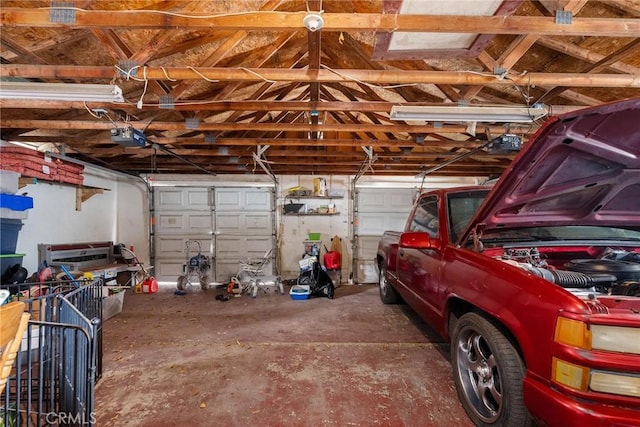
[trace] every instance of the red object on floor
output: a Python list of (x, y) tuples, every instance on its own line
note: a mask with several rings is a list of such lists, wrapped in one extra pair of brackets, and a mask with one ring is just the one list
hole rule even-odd
[(143, 293), (156, 293), (158, 290), (158, 283), (155, 277), (151, 276), (146, 279), (142, 282), (142, 289)]
[(341, 268), (341, 253), (337, 251), (330, 251), (325, 253), (323, 257), (324, 267), (328, 270), (336, 270)]

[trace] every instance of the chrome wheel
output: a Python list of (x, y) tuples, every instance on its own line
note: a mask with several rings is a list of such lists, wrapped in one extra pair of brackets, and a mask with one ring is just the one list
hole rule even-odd
[(379, 280), (378, 282), (381, 301), (385, 304), (395, 304), (401, 302), (401, 299), (397, 292), (389, 283), (387, 279), (386, 267), (382, 264), (379, 269)]
[(495, 358), (489, 346), (483, 336), (473, 330), (467, 330), (459, 337), (457, 348), (460, 380), (464, 389), (464, 393), (469, 399), (479, 417), (485, 422), (491, 423), (495, 421), (499, 415), (503, 400), (502, 391), (502, 385)]
[(461, 316), (454, 324), (451, 345), (451, 359), (457, 393), (465, 410), (474, 423), (479, 426), (529, 426), (532, 422), (524, 403), (522, 393), (522, 384), (526, 369), (522, 358), (511, 341), (506, 337), (498, 323), (477, 313), (471, 312)]

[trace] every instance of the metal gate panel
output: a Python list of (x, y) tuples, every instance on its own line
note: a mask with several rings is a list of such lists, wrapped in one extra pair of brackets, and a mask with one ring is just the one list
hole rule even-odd
[(411, 208), (413, 204), (413, 199), (416, 189), (404, 187), (402, 188), (358, 188), (356, 197), (357, 205), (356, 209), (357, 219), (355, 230), (354, 267), (354, 278), (357, 283), (374, 283), (378, 281), (377, 270), (375, 264), (375, 258), (378, 243), (384, 231), (389, 230), (403, 230)]

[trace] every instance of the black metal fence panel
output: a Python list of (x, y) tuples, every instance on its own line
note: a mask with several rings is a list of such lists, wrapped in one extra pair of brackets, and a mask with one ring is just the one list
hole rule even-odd
[(57, 283), (54, 287), (41, 284), (30, 284), (27, 303), (32, 316), (17, 356), (14, 370), (8, 379), (6, 387), (0, 396), (0, 427), (27, 426), (91, 426), (95, 424), (94, 409), (95, 405), (94, 394), (95, 384), (101, 373), (102, 345), (101, 317), (102, 313), (102, 278), (93, 281), (67, 284)]

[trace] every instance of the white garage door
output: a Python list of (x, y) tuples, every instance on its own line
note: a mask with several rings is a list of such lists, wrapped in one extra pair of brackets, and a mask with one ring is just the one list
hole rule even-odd
[(155, 223), (153, 240), (154, 244), (154, 274), (159, 281), (168, 282), (175, 282), (178, 276), (182, 274), (184, 265), (187, 261), (187, 257), (197, 255), (198, 245), (193, 243), (190, 247), (191, 253), (187, 253), (186, 245), (187, 240), (197, 241), (203, 254), (213, 258), (215, 251), (215, 242), (213, 238), (214, 227), (213, 218), (212, 191), (211, 187), (154, 187), (154, 215)]
[[(275, 192), (270, 188), (215, 187), (215, 204), (216, 276), (218, 281), (225, 282), (238, 272), (239, 261), (249, 258), (261, 258), (275, 246), (275, 231), (274, 202)], [(265, 274), (273, 274), (274, 260), (265, 267)]]
[[(274, 246), (273, 190), (266, 188), (222, 187), (154, 187), (154, 255), (155, 275), (159, 281), (168, 282), (176, 281), (189, 257), (196, 255), (198, 246), (204, 255), (211, 257), (213, 266), (211, 277), (213, 281), (225, 283), (229, 281), (230, 276), (236, 274), (240, 260), (250, 257), (261, 257)], [(189, 239), (200, 244), (192, 244), (188, 253), (186, 243)]]
[(416, 189), (408, 188), (356, 188), (355, 212), (356, 218), (354, 229), (356, 247), (354, 253), (354, 279), (356, 283), (376, 283), (378, 279), (377, 271), (375, 265), (375, 259), (378, 243), (384, 231), (389, 230), (401, 231), (404, 227), (412, 205)]

